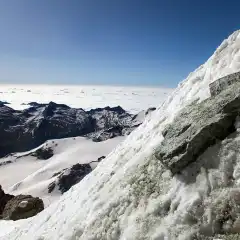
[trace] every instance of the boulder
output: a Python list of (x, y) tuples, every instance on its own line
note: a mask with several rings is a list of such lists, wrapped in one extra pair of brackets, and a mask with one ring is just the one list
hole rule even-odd
[(224, 139), (231, 133), (235, 131), (234, 126), (235, 120), (240, 112), (240, 83), (238, 82), (231, 85), (225, 90), (221, 92), (217, 95), (206, 100), (198, 104), (194, 103), (184, 108), (181, 112), (167, 128), (163, 132), (164, 139), (156, 151), (156, 156), (162, 163), (166, 167), (170, 169), (173, 174), (178, 173), (190, 163), (196, 160), (200, 154), (204, 152), (209, 146), (213, 145), (216, 141)]
[(14, 196), (9, 194), (6, 194), (3, 190), (1, 184), (0, 187), (0, 216), (1, 216), (5, 207), (9, 200), (10, 201), (13, 197), (14, 199)]
[(39, 198), (35, 198), (29, 195), (17, 195), (7, 202), (2, 214), (2, 218), (5, 220), (14, 220), (25, 219), (34, 216), (40, 212), (44, 209), (44, 205), (42, 200)]

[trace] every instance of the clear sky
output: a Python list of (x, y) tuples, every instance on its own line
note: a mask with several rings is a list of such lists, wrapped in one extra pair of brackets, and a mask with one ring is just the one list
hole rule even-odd
[(240, 24), (240, 1), (236, 0), (152, 0), (0, 0), (0, 82), (14, 83), (87, 84), (156, 85), (173, 87), (210, 56), (223, 39), (239, 28)]

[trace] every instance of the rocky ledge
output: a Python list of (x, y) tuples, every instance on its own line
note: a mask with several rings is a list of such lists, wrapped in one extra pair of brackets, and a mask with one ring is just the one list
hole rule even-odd
[(235, 83), (240, 81), (240, 72), (235, 72), (237, 73), (230, 74), (219, 79), (213, 82), (209, 85), (209, 89), (210, 89), (211, 96), (215, 96), (219, 94), (222, 91), (228, 88), (228, 86), (229, 86)]
[(89, 162), (91, 163), (82, 164), (78, 163), (70, 167), (71, 168), (66, 168), (59, 172), (55, 173), (52, 177), (56, 177), (54, 181), (48, 185), (48, 193), (50, 193), (57, 188), (62, 194), (67, 191), (73, 186), (78, 183), (87, 175), (91, 172), (94, 168), (93, 164), (95, 163), (96, 165), (100, 162), (105, 158), (105, 156), (101, 156), (103, 157), (99, 157), (96, 161)]
[(15, 195), (6, 194), (2, 189), (1, 184), (0, 187), (0, 219), (9, 220), (14, 220), (25, 219), (34, 216), (40, 212), (44, 209), (44, 205), (42, 200), (39, 198), (35, 198), (30, 195), (21, 195), (13, 196)]
[[(142, 123), (142, 119), (127, 112), (119, 106), (117, 107), (109, 107), (93, 109), (89, 111), (86, 111), (80, 108), (71, 108), (67, 105), (51, 102), (48, 104), (39, 104), (34, 102), (30, 103), (30, 107), (22, 111), (15, 110), (7, 106), (2, 102), (0, 102), (0, 134), (2, 140), (0, 144), (0, 157), (6, 156), (8, 154), (16, 152), (28, 151), (44, 143), (46, 140), (80, 136), (88, 137), (95, 141), (102, 141), (111, 138), (128, 134)], [(154, 110), (154, 107), (145, 112), (145, 115)], [(45, 155), (47, 159), (49, 154)]]
[(156, 156), (166, 167), (170, 169), (173, 174), (178, 173), (190, 163), (195, 161), (208, 147), (214, 144), (218, 141), (226, 138), (230, 134), (236, 130), (234, 124), (240, 112), (240, 82), (230, 84), (227, 89), (222, 89), (218, 95), (215, 95), (198, 104), (197, 103), (193, 103), (182, 110), (182, 112), (174, 119), (173, 123), (166, 127), (166, 128), (163, 132), (164, 140), (158, 148), (156, 152)]

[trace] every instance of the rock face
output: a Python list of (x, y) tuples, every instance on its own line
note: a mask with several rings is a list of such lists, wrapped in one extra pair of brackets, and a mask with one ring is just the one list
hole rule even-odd
[(37, 149), (35, 152), (31, 153), (31, 155), (37, 157), (37, 159), (46, 160), (50, 158), (54, 155), (53, 152), (54, 151), (50, 148), (46, 148), (42, 147), (42, 148)]
[(10, 153), (16, 152), (27, 151), (40, 145), (50, 139), (57, 139), (69, 137), (84, 136), (88, 137), (96, 141), (101, 141), (121, 135), (128, 134), (138, 126), (142, 121), (133, 121), (134, 116), (128, 113), (120, 107), (109, 108), (111, 107), (93, 109), (89, 111), (85, 111), (82, 109), (71, 108), (63, 104), (58, 104), (51, 102), (48, 104), (40, 104), (33, 102), (29, 108), (22, 111), (17, 111), (3, 104), (0, 104), (0, 134), (2, 140), (0, 144), (0, 158)]
[(17, 195), (7, 202), (2, 214), (2, 218), (5, 220), (14, 220), (25, 219), (34, 216), (40, 212), (44, 209), (44, 205), (42, 200), (39, 198), (35, 198), (29, 195)]
[(240, 81), (240, 72), (236, 72), (236, 73), (228, 75), (219, 79), (215, 81), (209, 85), (210, 89), (211, 96), (215, 96), (219, 94), (222, 91), (228, 87), (228, 86), (233, 84), (239, 81)]
[(44, 205), (42, 200), (38, 198), (35, 198), (29, 195), (18, 195), (16, 196), (8, 194), (5, 194), (0, 184), (0, 219), (9, 220), (16, 220), (28, 218), (34, 216), (38, 213), (42, 211), (44, 209)]
[(14, 199), (14, 196), (9, 194), (5, 194), (5, 193), (2, 188), (0, 184), (0, 216), (1, 216), (6, 205), (8, 201), (10, 201), (13, 197)]
[(240, 112), (240, 83), (238, 82), (228, 87), (228, 88), (217, 95), (204, 101), (199, 104), (194, 103), (184, 109), (167, 128), (163, 132), (164, 139), (156, 152), (156, 156), (166, 167), (170, 169), (173, 174), (178, 173), (190, 163), (196, 160), (198, 156), (217, 141), (226, 138), (231, 132), (235, 131), (234, 126), (235, 120)]
[(92, 171), (90, 164), (76, 164), (71, 167), (72, 168), (65, 169), (60, 172), (55, 174), (56, 175), (58, 175), (57, 179), (48, 186), (48, 192), (51, 193), (55, 188), (57, 186), (59, 191), (62, 193), (63, 193), (69, 190), (71, 187), (79, 182), (87, 175)]
[(69, 168), (64, 169), (61, 171), (54, 174), (53, 177), (57, 177), (48, 187), (48, 192), (50, 193), (57, 187), (58, 190), (62, 193), (63, 193), (69, 190), (71, 187), (79, 182), (94, 169), (93, 168), (91, 165), (91, 163), (98, 163), (102, 161), (105, 157), (106, 156), (101, 156), (95, 161), (93, 161), (87, 164), (76, 164)]

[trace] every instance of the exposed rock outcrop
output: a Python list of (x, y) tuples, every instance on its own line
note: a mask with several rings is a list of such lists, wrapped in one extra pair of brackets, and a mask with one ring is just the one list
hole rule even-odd
[(36, 151), (31, 153), (30, 155), (33, 156), (37, 157), (37, 159), (44, 160), (46, 160), (50, 158), (54, 155), (52, 148), (48, 147), (48, 148), (41, 147), (43, 148), (38, 148)]
[(42, 200), (39, 198), (35, 198), (29, 195), (17, 195), (7, 202), (2, 214), (2, 218), (5, 220), (14, 220), (25, 219), (34, 216), (40, 212), (44, 209), (44, 205)]
[[(0, 144), (0, 157), (6, 156), (7, 154), (17, 152), (27, 151), (40, 145), (50, 139), (57, 139), (70, 137), (83, 136), (89, 137), (95, 141), (102, 141), (111, 138), (129, 133), (142, 123), (142, 120), (135, 121), (133, 116), (120, 107), (110, 107), (93, 109), (89, 111), (84, 111), (83, 109), (71, 108), (67, 105), (51, 102), (48, 104), (39, 104), (34, 102), (30, 103), (30, 107), (22, 111), (17, 111), (3, 104), (0, 104), (0, 134), (2, 140)], [(39, 155), (43, 155), (42, 151)]]
[(50, 193), (57, 187), (58, 190), (62, 193), (68, 191), (71, 187), (79, 182), (95, 168), (90, 164), (94, 163), (97, 164), (107, 157), (103, 156), (100, 156), (96, 161), (93, 161), (87, 164), (76, 164), (69, 168), (66, 168), (60, 171), (55, 173), (52, 177), (57, 177), (48, 187), (48, 192)]
[(51, 193), (55, 188), (57, 186), (59, 191), (62, 193), (63, 193), (69, 190), (71, 187), (79, 182), (87, 175), (92, 171), (90, 164), (76, 164), (71, 167), (72, 168), (65, 169), (58, 173), (56, 174), (58, 175), (56, 180), (50, 184), (49, 184), (48, 188), (48, 192)]
[(156, 156), (165, 166), (171, 170), (173, 174), (179, 172), (190, 163), (196, 160), (198, 156), (217, 141), (225, 138), (236, 129), (234, 129), (235, 120), (240, 112), (240, 83), (237, 82), (215, 96), (204, 101), (199, 104), (194, 103), (184, 109), (164, 131), (163, 130), (164, 139), (156, 152)]
[(211, 96), (215, 96), (219, 94), (222, 91), (228, 88), (228, 86), (229, 86), (235, 83), (240, 81), (240, 72), (236, 72), (236, 73), (231, 74), (221, 78), (213, 82), (209, 85), (210, 89)]
[(0, 184), (0, 219), (9, 220), (16, 220), (28, 218), (34, 216), (38, 213), (42, 211), (44, 207), (43, 201), (39, 198), (35, 198), (30, 195), (18, 195), (16, 196), (8, 194), (5, 193)]
[(6, 194), (3, 190), (1, 184), (0, 186), (0, 219), (1, 217), (1, 216), (6, 205), (8, 201), (10, 201), (13, 197), (14, 199), (14, 196), (9, 194)]
[(5, 101), (0, 101), (0, 105), (9, 104), (11, 104), (9, 102)]

